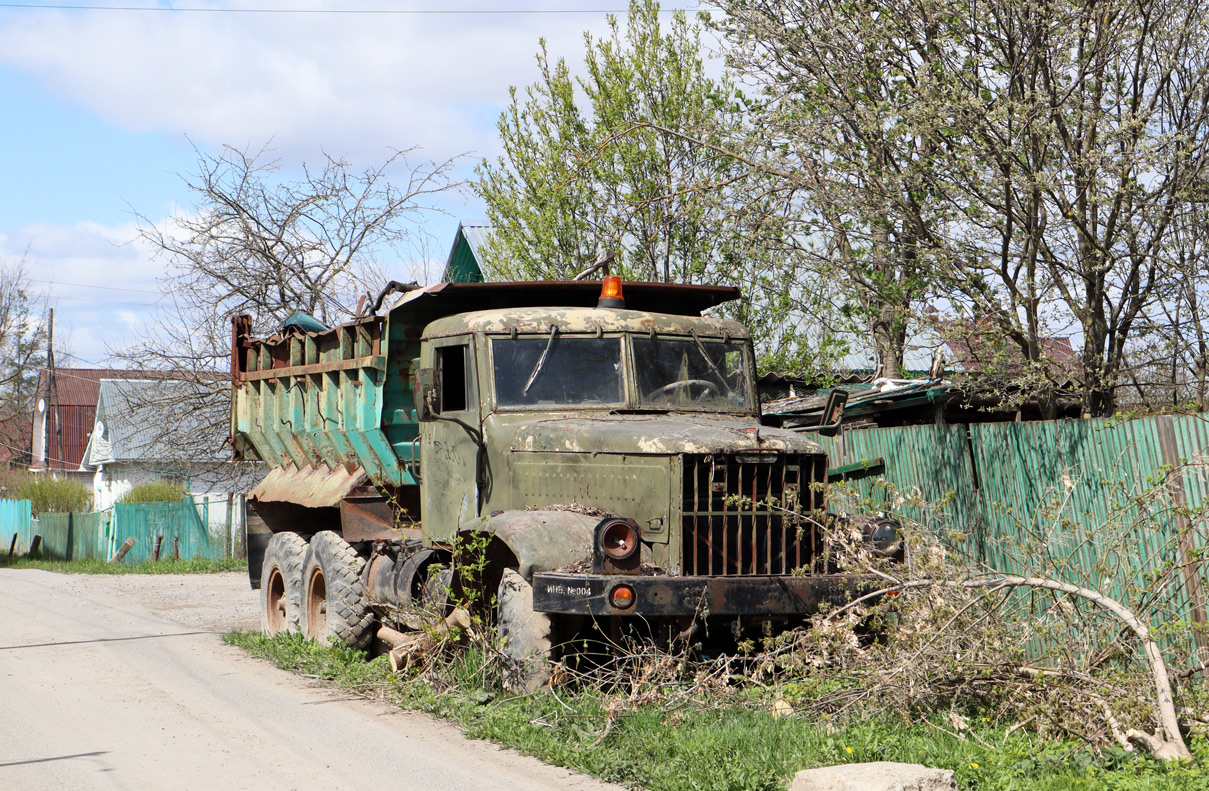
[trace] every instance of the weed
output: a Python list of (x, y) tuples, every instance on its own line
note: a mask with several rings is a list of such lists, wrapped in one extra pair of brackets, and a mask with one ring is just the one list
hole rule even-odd
[(4, 481), (4, 498), (31, 501), (32, 515), (37, 516), (43, 513), (85, 512), (91, 509), (92, 496), (89, 490), (84, 484), (64, 478), (57, 479), (45, 474), (9, 474)]
[[(381, 656), (367, 663), (362, 652), (308, 642), (296, 634), (271, 637), (234, 631), (223, 640), (290, 671), (328, 681), (350, 692), (403, 705), (455, 721), (471, 738), (486, 738), (545, 761), (629, 786), (659, 791), (719, 790), (766, 791), (785, 788), (796, 771), (819, 766), (870, 761), (899, 761), (953, 769), (960, 788), (972, 791), (1094, 791), (1179, 791), (1209, 787), (1209, 775), (1195, 763), (1159, 761), (1121, 751), (1094, 752), (1076, 740), (1042, 739), (1001, 723), (974, 722), (965, 736), (954, 734), (941, 720), (856, 719), (841, 725), (795, 717), (776, 718), (754, 704), (735, 700), (725, 703), (706, 691), (672, 709), (656, 705), (636, 707), (606, 732), (610, 697), (589, 687), (564, 687), (536, 696), (513, 696), (482, 684), (491, 656), (475, 646), (451, 656), (447, 664), (396, 677)], [(1209, 743), (1194, 739), (1192, 752), (1202, 760), (1209, 757)]]
[(138, 484), (121, 495), (117, 502), (124, 504), (128, 504), (152, 502), (177, 502), (184, 498), (187, 493), (183, 485), (161, 480)]

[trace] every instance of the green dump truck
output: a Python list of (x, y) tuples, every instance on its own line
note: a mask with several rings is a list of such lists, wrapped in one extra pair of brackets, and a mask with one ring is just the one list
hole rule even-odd
[[(594, 630), (609, 635), (632, 626), (664, 638), (699, 639), (706, 624), (713, 638), (741, 639), (800, 621), (824, 603), (849, 600), (860, 587), (856, 578), (835, 572), (824, 544), (826, 454), (806, 435), (761, 425), (750, 333), (738, 322), (702, 314), (740, 294), (733, 288), (626, 282), (607, 277), (605, 290), (599, 282), (458, 283), (411, 289), (379, 315), (383, 295), (362, 317), (334, 328), (295, 326), (269, 339), (250, 338), (248, 318), (235, 319), (232, 341), (232, 441), (238, 458), (263, 460), (271, 471), (247, 497), (250, 584), (261, 591), (263, 628), (270, 633), (298, 629), (314, 639), (368, 646), (378, 621), (390, 621), (425, 598), (439, 604), (446, 592), (478, 591), (492, 606), (512, 687), (532, 688), (544, 681), (545, 662), (566, 639)], [(879, 521), (864, 528), (879, 551), (893, 551), (897, 539), (892, 522)], [(458, 546), (475, 547), (473, 563), (459, 556)]]

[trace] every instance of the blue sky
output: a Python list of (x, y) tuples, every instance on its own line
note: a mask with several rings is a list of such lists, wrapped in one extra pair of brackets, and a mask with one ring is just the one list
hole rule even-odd
[[(583, 31), (607, 31), (604, 13), (460, 14), (210, 13), (5, 8), (0, 0), (0, 257), (8, 262), (27, 254), (38, 284), (49, 288), (56, 311), (56, 337), (67, 337), (71, 356), (60, 364), (105, 364), (108, 350), (136, 331), (158, 297), (156, 278), (163, 268), (135, 240), (134, 211), (158, 221), (191, 200), (177, 174), (191, 170), (195, 146), (210, 152), (225, 144), (258, 148), (270, 139), (286, 167), (320, 160), (322, 150), (365, 167), (383, 161), (391, 148), (419, 147), (432, 160), (471, 152), (467, 165), (496, 151), (494, 124), (512, 85), (525, 85), (537, 78), (534, 57), (540, 36), (548, 40), (551, 54), (580, 63)], [(455, 5), (437, 0), (364, 0), (355, 4), (308, 0), (187, 0), (177, 8), (447, 10), (625, 9), (625, 0), (567, 0), (563, 2), (465, 0)], [(451, 217), (434, 216), (429, 225), (443, 256), (459, 220), (482, 217), (483, 208), (467, 198), (446, 200)], [(79, 0), (79, 6), (158, 4)], [(692, 2), (664, 2), (664, 8), (692, 6)]]

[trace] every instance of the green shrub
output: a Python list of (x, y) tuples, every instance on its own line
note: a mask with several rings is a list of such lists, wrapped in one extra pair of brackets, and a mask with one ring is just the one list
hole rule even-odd
[(32, 502), (32, 511), (35, 516), (45, 513), (87, 512), (91, 510), (92, 496), (88, 487), (74, 480), (52, 478), (46, 473), (31, 476), (17, 484), (15, 499), (26, 499)]
[(155, 502), (176, 502), (184, 498), (187, 493), (183, 485), (162, 480), (138, 484), (118, 498), (119, 503), (125, 504)]

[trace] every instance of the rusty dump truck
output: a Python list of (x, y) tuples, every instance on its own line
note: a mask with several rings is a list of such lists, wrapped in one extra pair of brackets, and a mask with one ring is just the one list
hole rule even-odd
[[(837, 573), (823, 542), (827, 456), (809, 436), (761, 425), (750, 334), (736, 321), (702, 315), (740, 294), (735, 288), (606, 281), (600, 282), (450, 283), (409, 290), (378, 315), (385, 292), (365, 315), (335, 328), (290, 328), (265, 340), (251, 337), (248, 318), (235, 319), (232, 340), (232, 441), (238, 458), (264, 460), (270, 472), (248, 496), (249, 581), (261, 591), (263, 628), (269, 633), (299, 629), (309, 637), (365, 647), (376, 627), (422, 602), (441, 607), (449, 592), (477, 599), (495, 621), (509, 686), (530, 690), (545, 680), (546, 661), (566, 640), (593, 631), (609, 637), (629, 628), (675, 640), (723, 639), (738, 640), (798, 622), (824, 604), (850, 600), (861, 587), (854, 576)], [(893, 523), (874, 520), (864, 529), (879, 552), (893, 552), (898, 537)], [(469, 561), (458, 546), (474, 548)]]

